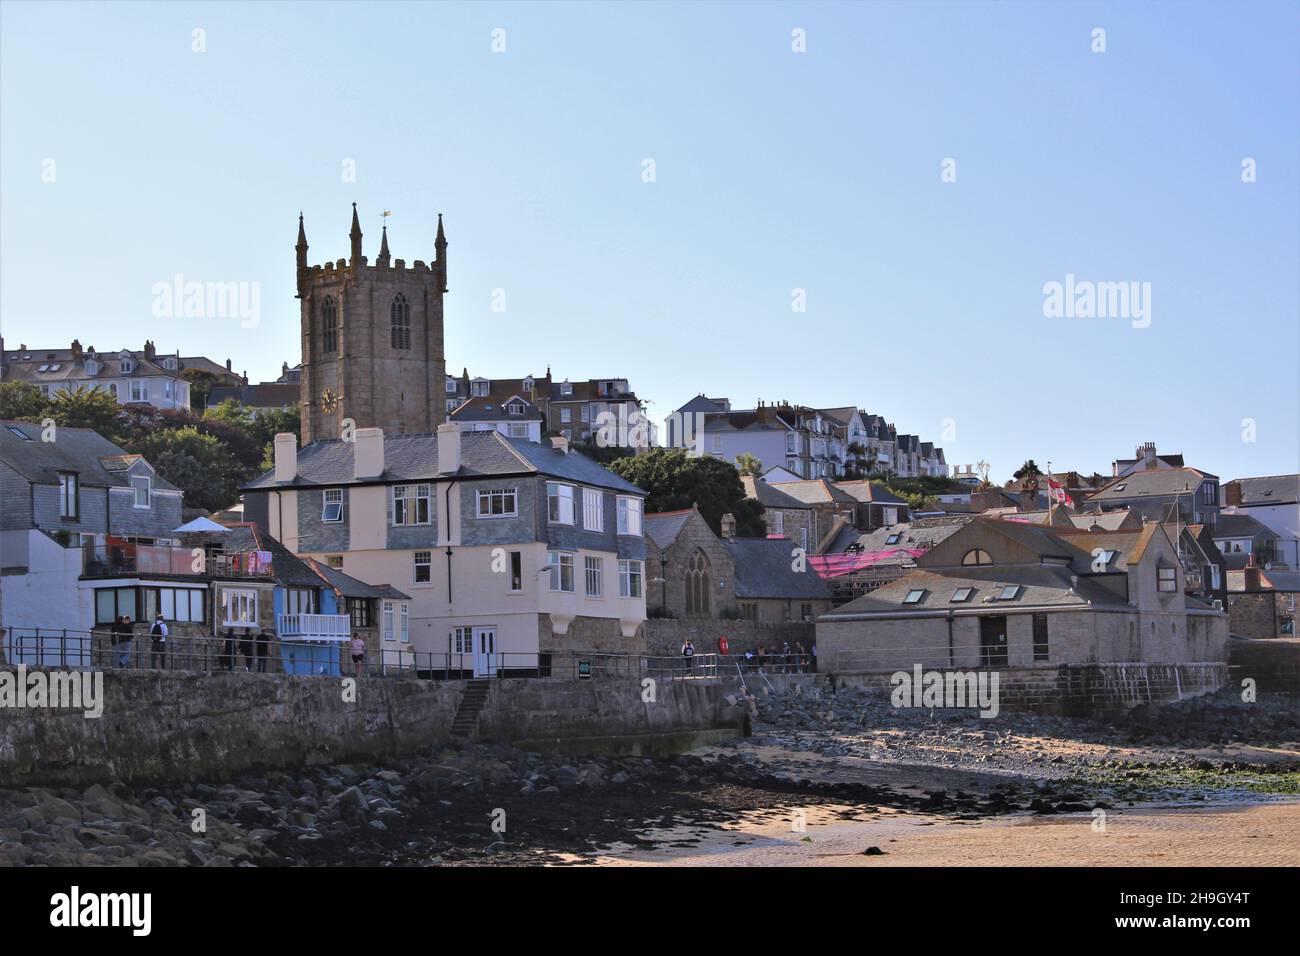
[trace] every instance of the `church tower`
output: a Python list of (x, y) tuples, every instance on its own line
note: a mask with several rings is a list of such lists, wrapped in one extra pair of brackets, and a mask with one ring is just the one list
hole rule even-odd
[(362, 252), (362, 234), (355, 202), (349, 234), (351, 259), (309, 266), (304, 222), (300, 214), (296, 256), (302, 344), (301, 419), (303, 442), (340, 437), (347, 419), (359, 427), (382, 427), (386, 434), (433, 433), (445, 419), (444, 296), (446, 289), (446, 239), (439, 213), (433, 263), (416, 260), (409, 269), (403, 259), (391, 259), (385, 225), (379, 255), (371, 266)]

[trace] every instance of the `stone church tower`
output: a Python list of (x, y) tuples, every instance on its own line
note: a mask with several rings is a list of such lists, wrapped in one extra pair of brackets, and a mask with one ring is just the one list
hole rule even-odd
[(429, 266), (417, 259), (409, 269), (403, 259), (391, 260), (385, 227), (377, 260), (371, 266), (362, 253), (362, 234), (354, 202), (351, 231), (351, 259), (308, 266), (305, 230), (301, 214), (296, 248), (297, 296), (301, 303), (302, 366), (301, 383), (301, 421), (303, 442), (340, 437), (343, 421), (350, 418), (357, 427), (382, 427), (387, 434), (435, 432), (445, 418), (444, 295), (447, 290), (446, 254), (447, 244), (439, 214), (435, 246), (436, 258)]

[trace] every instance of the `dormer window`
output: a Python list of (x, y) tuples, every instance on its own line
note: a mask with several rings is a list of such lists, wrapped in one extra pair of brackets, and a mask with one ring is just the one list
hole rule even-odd
[(85, 363), (85, 368), (86, 374), (93, 376), (98, 374), (98, 362), (93, 359), (87, 359)]
[(446, 394), (455, 394), (457, 390), (457, 380), (449, 377), (446, 381), (445, 386), (445, 390)]
[(528, 391), (533, 391), (535, 388), (535, 380), (530, 376), (523, 379), (523, 388)]
[(507, 405), (507, 413), (514, 416), (519, 416), (525, 414), (525, 406), (519, 402), (512, 402)]
[(489, 394), (490, 386), (489, 380), (485, 379), (477, 379), (471, 382), (471, 395), (475, 397), (485, 397)]
[(567, 381), (560, 383), (560, 394), (563, 396), (571, 396), (573, 392), (573, 385)]
[(124, 374), (130, 374), (133, 370), (133, 363), (131, 359), (127, 358), (122, 358), (120, 364), (121, 372)]

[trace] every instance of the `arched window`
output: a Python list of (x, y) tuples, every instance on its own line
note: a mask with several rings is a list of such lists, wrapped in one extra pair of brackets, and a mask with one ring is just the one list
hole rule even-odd
[(993, 563), (990, 555), (985, 551), (981, 549), (972, 549), (963, 556), (961, 564), (965, 566), (991, 565)]
[(403, 294), (399, 293), (393, 299), (390, 309), (391, 329), (391, 344), (394, 349), (411, 349), (410, 319), (410, 309), (408, 301)]
[(338, 330), (336, 300), (331, 296), (326, 296), (322, 303), (321, 340), (321, 348), (323, 353), (332, 353), (337, 350)]
[(710, 607), (710, 584), (709, 561), (703, 551), (697, 549), (688, 560), (686, 568), (686, 610), (688, 615), (701, 616), (708, 616)]

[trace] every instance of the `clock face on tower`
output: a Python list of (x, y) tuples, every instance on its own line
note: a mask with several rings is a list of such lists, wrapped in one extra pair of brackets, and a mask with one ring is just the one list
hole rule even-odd
[(338, 410), (340, 403), (340, 396), (332, 389), (326, 388), (322, 394), (322, 407), (327, 414), (333, 414)]

